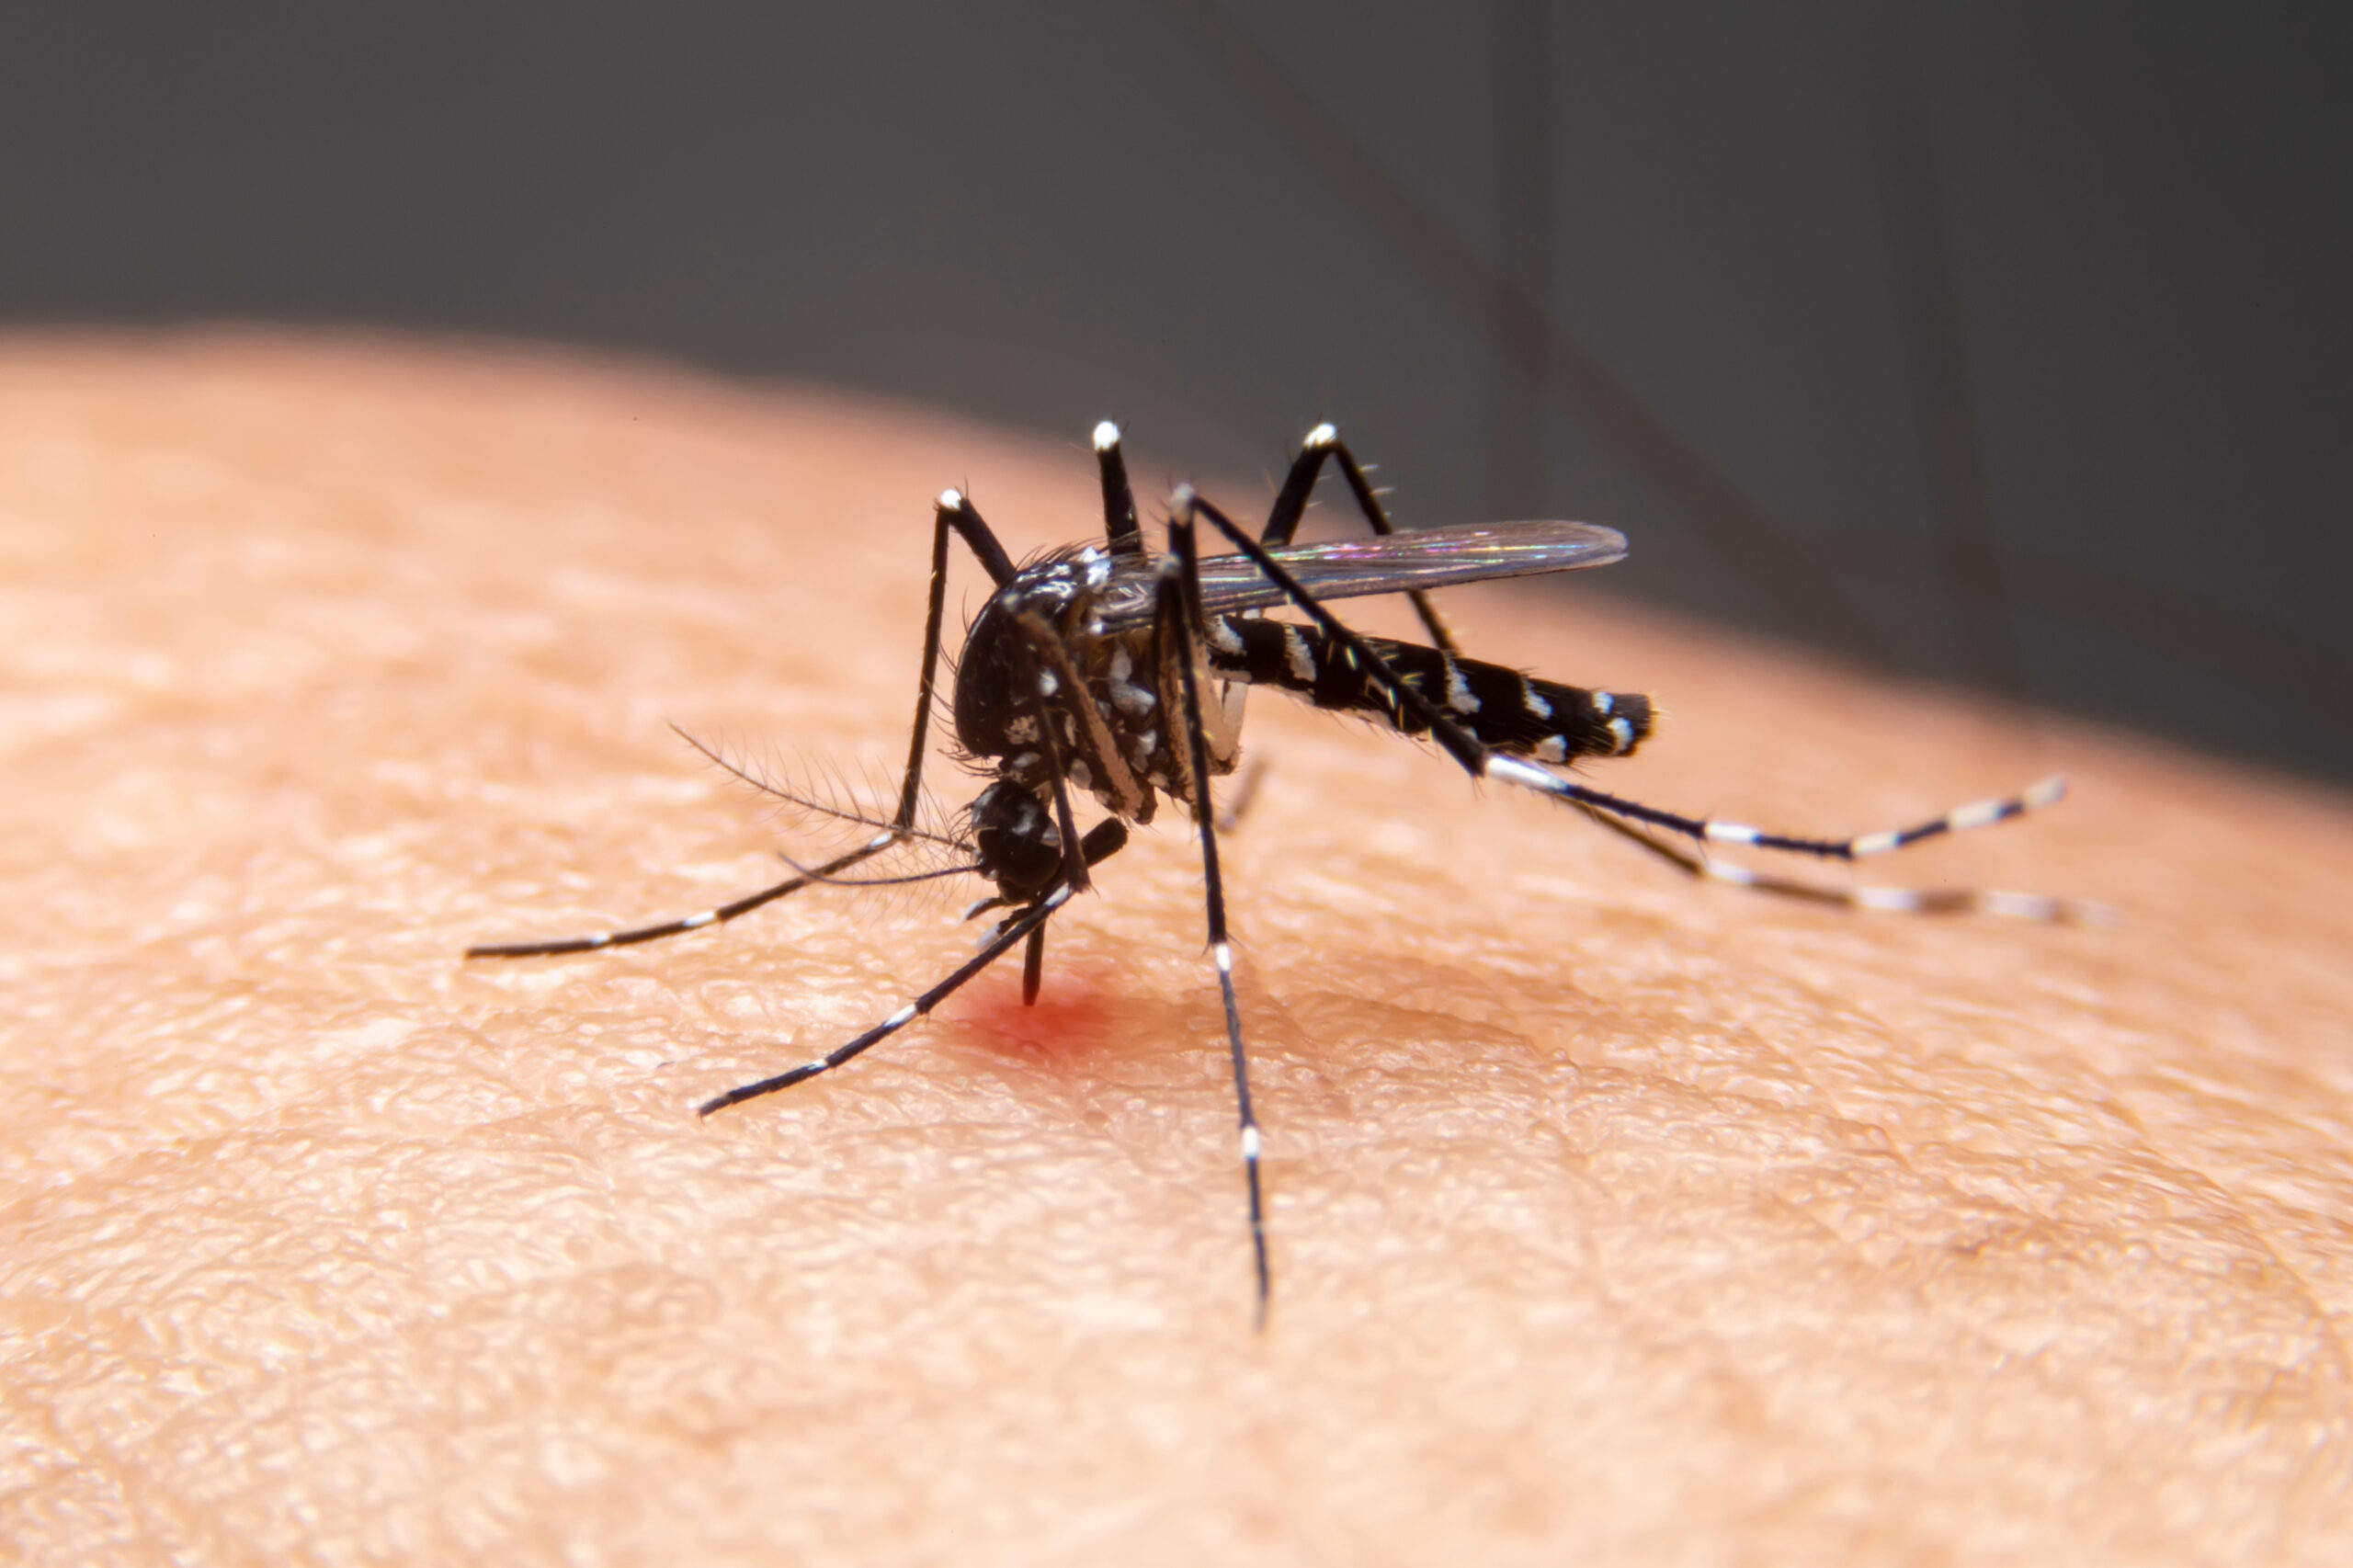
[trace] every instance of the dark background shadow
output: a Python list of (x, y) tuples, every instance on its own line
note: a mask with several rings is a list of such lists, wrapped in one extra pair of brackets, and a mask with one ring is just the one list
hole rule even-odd
[(0, 318), (20, 322), (352, 321), (577, 340), (909, 395), (1069, 436), (1116, 416), (1143, 453), (1208, 472), (1277, 471), (1304, 427), (1329, 415), (1384, 470), (1404, 524), (1491, 516), (1578, 515), (1624, 527), (1636, 549), (1610, 588), (1921, 673), (2152, 728), (2203, 747), (2353, 779), (2353, 543), (2336, 448), (2347, 428), (2353, 233), (2353, 14), (2340, 8), (1668, 4), (1588, 8), (1513, 0), (1462, 6), (1133, 0), (1066, 5), (981, 6), (90, 6), (13, 8), (0, 23)]

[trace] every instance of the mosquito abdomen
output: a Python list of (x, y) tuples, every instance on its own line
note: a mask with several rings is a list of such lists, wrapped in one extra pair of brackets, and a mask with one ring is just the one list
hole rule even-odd
[[(1404, 679), (1484, 744), (1512, 755), (1555, 763), (1588, 756), (1621, 756), (1632, 751), (1650, 733), (1654, 716), (1650, 699), (1643, 695), (1591, 690), (1552, 683), (1509, 668), (1449, 654), (1431, 647), (1366, 636), (1363, 641)], [(1406, 734), (1423, 734), (1428, 727), (1399, 705), (1390, 691), (1318, 626), (1225, 617), (1211, 625), (1208, 638), (1212, 669), (1228, 679), (1281, 688), (1308, 698), (1318, 707), (1364, 715)]]

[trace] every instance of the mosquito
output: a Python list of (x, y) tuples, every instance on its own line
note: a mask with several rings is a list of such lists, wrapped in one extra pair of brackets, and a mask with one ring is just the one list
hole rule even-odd
[[(1643, 695), (1573, 687), (1467, 657), (1427, 596), (1442, 586), (1604, 566), (1626, 553), (1619, 531), (1578, 521), (1535, 521), (1395, 530), (1363, 468), (1329, 423), (1307, 433), (1263, 527), (1254, 535), (1187, 484), (1171, 494), (1165, 552), (1147, 553), (1115, 424), (1095, 428), (1106, 537), (1017, 566), (969, 498), (952, 488), (936, 500), (926, 621), (907, 762), (892, 814), (829, 813), (879, 830), (858, 846), (733, 902), (664, 924), (560, 940), (470, 947), (469, 960), (565, 955), (653, 941), (725, 923), (811, 885), (908, 881), (844, 877), (861, 863), (918, 840), (954, 849), (963, 862), (928, 876), (972, 874), (995, 886), (966, 916), (1003, 911), (972, 957), (869, 1029), (821, 1056), (720, 1095), (699, 1107), (704, 1117), (831, 1073), (925, 1016), (1018, 946), (1025, 1005), (1040, 993), (1047, 926), (1167, 797), (1190, 812), (1201, 848), (1208, 953), (1219, 984), (1235, 1094), (1259, 1326), (1265, 1324), (1272, 1290), (1261, 1175), (1262, 1147), (1235, 986), (1211, 781), (1234, 772), (1246, 690), (1263, 685), (1434, 744), (1470, 775), (1550, 796), (1685, 873), (1813, 902), (1917, 914), (1975, 911), (2040, 920), (2071, 919), (2089, 907), (2017, 892), (1843, 887), (1781, 876), (1713, 858), (1718, 845), (1849, 863), (2056, 803), (2065, 786), (2055, 777), (2010, 798), (1976, 802), (1910, 826), (1841, 838), (1800, 835), (1660, 809), (1586, 785), (1558, 769), (1631, 754), (1651, 734), (1655, 710)], [(949, 705), (958, 745), (988, 781), (950, 832), (919, 825), (923, 775), (940, 659), (951, 540), (960, 540), (990, 578), (994, 591), (965, 632)], [(1302, 545), (1293, 541), (1326, 463), (1336, 465), (1372, 538)], [(1357, 633), (1331, 612), (1332, 600), (1404, 593), (1429, 636), (1426, 645)], [(1199, 544), (1203, 523), (1236, 552), (1204, 557)], [(1074, 801), (1089, 795), (1104, 814), (1082, 833)]]

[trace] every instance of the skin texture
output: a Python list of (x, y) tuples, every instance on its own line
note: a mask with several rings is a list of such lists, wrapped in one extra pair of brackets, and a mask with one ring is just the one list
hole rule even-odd
[[(502, 965), (460, 963), (467, 942), (559, 936), (691, 913), (846, 842), (845, 830), (776, 811), (688, 752), (665, 719), (760, 767), (894, 776), (911, 706), (932, 494), (960, 484), (1020, 553), (1099, 527), (1083, 429), (1060, 446), (827, 394), (744, 389), (663, 369), (443, 345), (216, 335), (0, 344), (0, 740), (6, 756), (0, 1125), (0, 1558), (96, 1562), (2343, 1562), (2353, 1550), (2346, 1329), (2353, 1318), (2353, 815), (2342, 796), (1870, 679), (1566, 592), (1464, 589), (1446, 602), (1471, 651), (1580, 683), (1661, 693), (1668, 717), (1644, 756), (1589, 776), (1656, 802), (1804, 830), (1879, 828), (2066, 768), (2076, 792), (2060, 811), (1877, 864), (1879, 881), (2032, 888), (2117, 905), (2118, 929), (1847, 915), (1691, 883), (1552, 805), (1469, 785), (1438, 755), (1260, 694), (1245, 741), (1273, 767), (1227, 861), (1266, 1137), (1278, 1301), (1254, 1336), (1231, 1096), (1188, 834), (1173, 815), (1138, 837), (1052, 929), (1044, 1004), (1025, 1014), (1011, 963), (851, 1069), (700, 1124), (696, 1102), (842, 1041), (969, 952), (969, 887), (806, 892), (728, 927), (632, 951)], [(1181, 472), (1131, 431), (1142, 491)], [(977, 608), (983, 578), (960, 558), (949, 604)], [(1403, 631), (1397, 606), (1348, 608), (1368, 630)], [(945, 807), (976, 787), (935, 758)]]

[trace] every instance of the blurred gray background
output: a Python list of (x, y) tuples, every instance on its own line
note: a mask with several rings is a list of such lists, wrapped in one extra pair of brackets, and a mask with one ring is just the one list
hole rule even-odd
[(149, 3), (10, 7), (0, 18), (0, 324), (246, 319), (369, 323), (570, 340), (909, 395), (1081, 440), (1098, 416), (1202, 473), (1277, 472), (1306, 426), (1331, 416), (1393, 484), (1403, 523), (1562, 514), (1618, 524), (1636, 546), (1608, 587), (1883, 665), (2152, 729), (2206, 749), (2353, 779), (2353, 550), (2343, 465), (2353, 343), (2353, 7), (2137, 5), (1336, 4), (1336, 0), (1096, 0), (1091, 4), (175, 6)]

